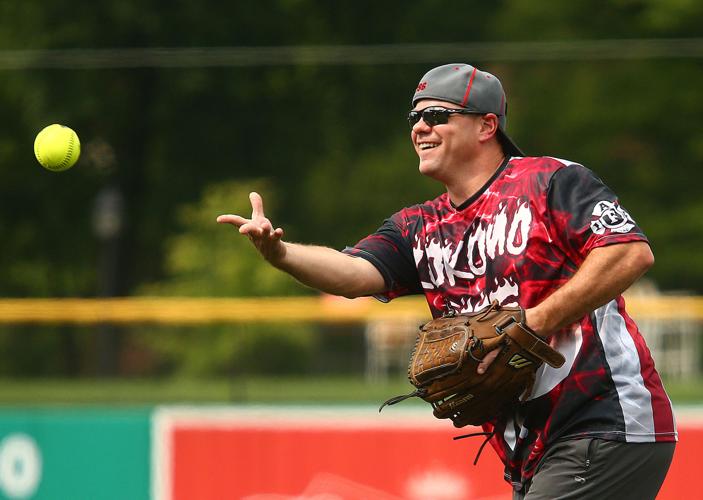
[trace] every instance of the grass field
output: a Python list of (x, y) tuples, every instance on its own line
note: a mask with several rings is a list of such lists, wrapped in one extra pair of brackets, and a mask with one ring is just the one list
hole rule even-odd
[(249, 378), (240, 377), (229, 379), (199, 380), (190, 379), (146, 380), (95, 380), (0, 380), (0, 404), (34, 404), (43, 405), (66, 404), (144, 404), (189, 403), (316, 403), (381, 402), (392, 396), (411, 391), (408, 380), (399, 379), (383, 383), (367, 383), (363, 378), (343, 377), (317, 378)]
[[(207, 404), (291, 404), (345, 404), (352, 403), (379, 404), (392, 396), (407, 393), (412, 389), (407, 379), (399, 378), (381, 382), (370, 382), (361, 377), (336, 377), (282, 378), (242, 377), (227, 379), (203, 380), (186, 379), (143, 380), (125, 379), (75, 379), (67, 380), (45, 379), (0, 379), (0, 406), (102, 405)], [(674, 404), (690, 404), (703, 403), (703, 379), (683, 382), (671, 381), (665, 384)], [(418, 400), (411, 400), (404, 404), (423, 404)]]

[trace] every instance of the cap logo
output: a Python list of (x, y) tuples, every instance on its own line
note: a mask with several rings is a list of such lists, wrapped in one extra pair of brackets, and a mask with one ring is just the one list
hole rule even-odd
[(421, 82), (416, 89), (416, 92), (424, 91), (427, 86), (427, 82)]

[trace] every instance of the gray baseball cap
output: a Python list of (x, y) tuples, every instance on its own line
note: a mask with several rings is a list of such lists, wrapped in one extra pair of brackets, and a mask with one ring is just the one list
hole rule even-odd
[(422, 78), (415, 91), (412, 101), (413, 108), (421, 99), (434, 99), (450, 102), (467, 109), (481, 113), (491, 113), (496, 114), (499, 120), (499, 127), (501, 143), (505, 152), (513, 156), (526, 156), (506, 133), (507, 107), (506, 96), (501, 83), (498, 78), (491, 74), (464, 63), (455, 63), (439, 66), (429, 71)]

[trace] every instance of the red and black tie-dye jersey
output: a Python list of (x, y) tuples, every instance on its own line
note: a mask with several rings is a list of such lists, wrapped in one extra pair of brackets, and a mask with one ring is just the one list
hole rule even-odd
[[(534, 307), (572, 277), (591, 250), (604, 245), (648, 240), (619, 202), (614, 193), (586, 168), (575, 163), (547, 157), (532, 158), (512, 158), (503, 165), (478, 193), (456, 208), (445, 194), (425, 203), (399, 210), (375, 233), (344, 252), (369, 260), (384, 275), (388, 291), (378, 298), (385, 301), (405, 294), (425, 294), (433, 317), (440, 316), (448, 307), (459, 312), (473, 312), (496, 300), (506, 306)], [(510, 418), (484, 425), (486, 431), (498, 431), (491, 442), (506, 467), (506, 479), (517, 487), (531, 477), (546, 448), (557, 439), (590, 436), (629, 442), (676, 441), (677, 435), (672, 409), (643, 337), (625, 310), (623, 298), (618, 297), (551, 337), (550, 343), (566, 357), (566, 363), (559, 369), (541, 366), (531, 395)]]

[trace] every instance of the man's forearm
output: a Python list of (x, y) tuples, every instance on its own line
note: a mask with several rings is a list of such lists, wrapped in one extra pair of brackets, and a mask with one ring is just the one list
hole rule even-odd
[(527, 324), (543, 335), (549, 335), (563, 327), (573, 323), (619, 295), (646, 272), (653, 263), (653, 256), (647, 244), (643, 242), (636, 242), (609, 246), (593, 249), (574, 276), (559, 289), (537, 306), (527, 311)]
[(252, 192), (249, 196), (252, 207), (252, 217), (248, 218), (234, 214), (224, 214), (217, 217), (217, 222), (221, 224), (230, 224), (238, 228), (240, 234), (246, 235), (263, 258), (276, 267), (288, 273), (304, 284), (327, 293), (349, 297), (354, 297), (379, 293), (385, 290), (385, 281), (380, 272), (368, 261), (350, 256), (330, 248), (290, 243), (283, 241), (284, 232), (282, 228), (275, 228), (264, 213), (263, 199), (258, 193)]
[(330, 294), (348, 297), (355, 297), (382, 292), (385, 288), (385, 283), (380, 273), (373, 265), (363, 259), (353, 257), (333, 249), (326, 247), (283, 242), (285, 250), (279, 258), (269, 263), (291, 275), (303, 284)]

